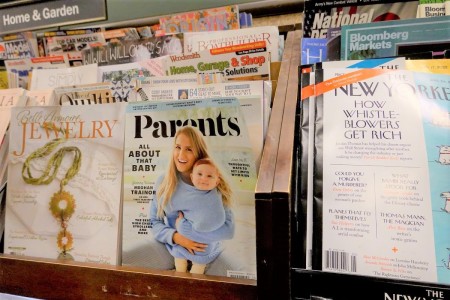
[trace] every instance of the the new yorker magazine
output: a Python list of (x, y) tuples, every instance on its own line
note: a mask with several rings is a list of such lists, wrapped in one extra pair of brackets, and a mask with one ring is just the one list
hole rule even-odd
[(316, 139), (317, 149), (334, 149), (317, 155), (324, 160), (316, 162), (318, 168), (322, 163), (323, 178), (317, 178), (317, 187), (323, 182), (322, 188), (314, 192), (316, 196), (323, 192), (323, 234), (322, 267), (325, 271), (349, 273), (411, 281), (448, 283), (450, 279), (449, 257), (450, 241), (448, 230), (450, 223), (449, 212), (450, 168), (448, 151), (450, 140), (449, 96), (450, 76), (441, 74), (419, 73), (408, 71), (388, 71), (376, 69), (350, 70), (325, 69), (316, 71), (316, 75), (323, 72), (323, 82), (316, 80), (317, 109), (316, 120), (324, 120), (316, 124), (316, 135), (323, 131), (323, 139)]
[(48, 106), (18, 107), (12, 111), (10, 133), (17, 138), (10, 140), (5, 230), (5, 253), (19, 255), (31, 256), (115, 265), (120, 264), (121, 191), (122, 185), (124, 122), (125, 102), (97, 105)]
[[(247, 128), (237, 98), (220, 98), (192, 100), (133, 102), (128, 104), (126, 115), (124, 165), (123, 248), (122, 264), (161, 269), (174, 270), (175, 258), (183, 258), (199, 264), (198, 259), (206, 264), (205, 274), (244, 278), (256, 279), (255, 201), (254, 192), (257, 177), (252, 150), (248, 136)], [(201, 195), (193, 197), (198, 190), (184, 176), (190, 177), (193, 163), (207, 157), (212, 162), (220, 178), (216, 188), (210, 189), (213, 194), (216, 189), (222, 197), (204, 202), (205, 198)], [(195, 250), (192, 257), (180, 245), (171, 243), (176, 227), (178, 233), (199, 243), (208, 243), (207, 254)], [(175, 191), (166, 206), (160, 200), (162, 196), (157, 192), (162, 188), (164, 179), (174, 184)], [(218, 199), (219, 209), (212, 209), (210, 205)], [(202, 218), (212, 218), (216, 224), (201, 221)], [(179, 222), (175, 222), (181, 212), (184, 216)], [(158, 203), (164, 212), (157, 213)], [(199, 218), (191, 217), (194, 212)]]

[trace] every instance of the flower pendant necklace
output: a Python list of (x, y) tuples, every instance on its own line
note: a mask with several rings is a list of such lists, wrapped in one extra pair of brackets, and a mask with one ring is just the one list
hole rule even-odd
[(72, 153), (73, 160), (64, 177), (61, 181), (59, 190), (52, 195), (49, 204), (49, 210), (60, 226), (59, 232), (56, 238), (59, 251), (58, 259), (70, 260), (74, 260), (73, 256), (69, 253), (73, 248), (73, 235), (68, 229), (69, 220), (74, 214), (76, 206), (76, 201), (72, 194), (64, 189), (65, 185), (78, 173), (81, 165), (81, 152), (79, 148), (71, 146), (66, 147), (62, 147), (50, 156), (46, 166), (40, 177), (33, 177), (30, 168), (30, 162), (35, 159), (45, 157), (51, 154), (60, 144), (66, 140), (58, 138), (49, 142), (42, 147), (37, 149), (28, 156), (25, 161), (22, 168), (22, 177), (26, 183), (34, 185), (46, 185), (52, 182), (55, 178), (64, 157)]

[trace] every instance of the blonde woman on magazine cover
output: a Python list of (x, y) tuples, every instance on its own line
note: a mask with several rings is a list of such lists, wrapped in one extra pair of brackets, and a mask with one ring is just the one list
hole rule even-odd
[[(206, 144), (198, 130), (192, 127), (187, 126), (179, 129), (174, 138), (174, 146), (171, 160), (165, 175), (158, 178), (155, 187), (157, 197), (151, 202), (150, 215), (151, 229), (155, 239), (166, 246), (168, 255), (170, 253), (177, 257), (200, 263), (210, 262), (205, 273), (226, 276), (226, 270), (240, 267), (227, 265), (227, 261), (220, 261), (222, 249), (220, 241), (231, 239), (234, 235), (235, 226), (234, 215), (228, 204), (224, 205), (224, 218), (219, 227), (216, 223), (206, 231), (202, 228), (198, 229), (195, 224), (180, 215), (181, 210), (185, 216), (189, 213), (187, 209), (192, 204), (192, 200), (186, 205), (190, 193), (198, 193), (192, 182), (191, 175), (195, 163), (200, 159), (209, 158)], [(226, 184), (226, 189), (222, 190), (221, 198), (229, 196), (229, 188)], [(220, 216), (220, 212), (209, 211), (208, 213)], [(214, 264), (221, 265), (221, 270)], [(174, 261), (172, 257), (171, 261), (173, 266)]]

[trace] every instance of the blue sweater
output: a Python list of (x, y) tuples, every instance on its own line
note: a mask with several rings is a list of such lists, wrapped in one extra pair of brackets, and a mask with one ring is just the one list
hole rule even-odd
[[(223, 251), (221, 240), (230, 239), (234, 236), (234, 216), (231, 210), (223, 206), (220, 193), (215, 189), (211, 191), (201, 191), (183, 181), (178, 176), (178, 184), (170, 202), (164, 210), (165, 214), (165, 219), (157, 217), (157, 200), (156, 195), (151, 204), (150, 213), (150, 219), (152, 227), (152, 231), (155, 239), (165, 244), (169, 252), (175, 257), (188, 259), (195, 263), (202, 264), (206, 264), (211, 262)], [(197, 252), (193, 255), (183, 247), (173, 243), (172, 237), (175, 231), (192, 240), (198, 242), (208, 244), (204, 252)], [(175, 225), (179, 210), (183, 212), (184, 217), (178, 224), (175, 230)], [(155, 185), (156, 192), (163, 178), (162, 175), (157, 181)]]

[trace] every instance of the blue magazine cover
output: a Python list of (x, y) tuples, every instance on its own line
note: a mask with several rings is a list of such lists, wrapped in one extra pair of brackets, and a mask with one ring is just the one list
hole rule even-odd
[(420, 90), (420, 103), (426, 149), (429, 165), (430, 197), (432, 205), (436, 262), (438, 282), (448, 283), (450, 279), (450, 236), (448, 232), (450, 221), (450, 184), (449, 180), (450, 176), (450, 104), (449, 100), (450, 80), (450, 75), (415, 72), (414, 77), (418, 90)]
[(341, 35), (341, 60), (376, 58), (395, 56), (402, 56), (427, 52), (441, 52), (450, 48), (450, 16), (441, 16), (443, 17), (423, 18), (388, 21), (363, 24), (357, 24), (342, 26)]

